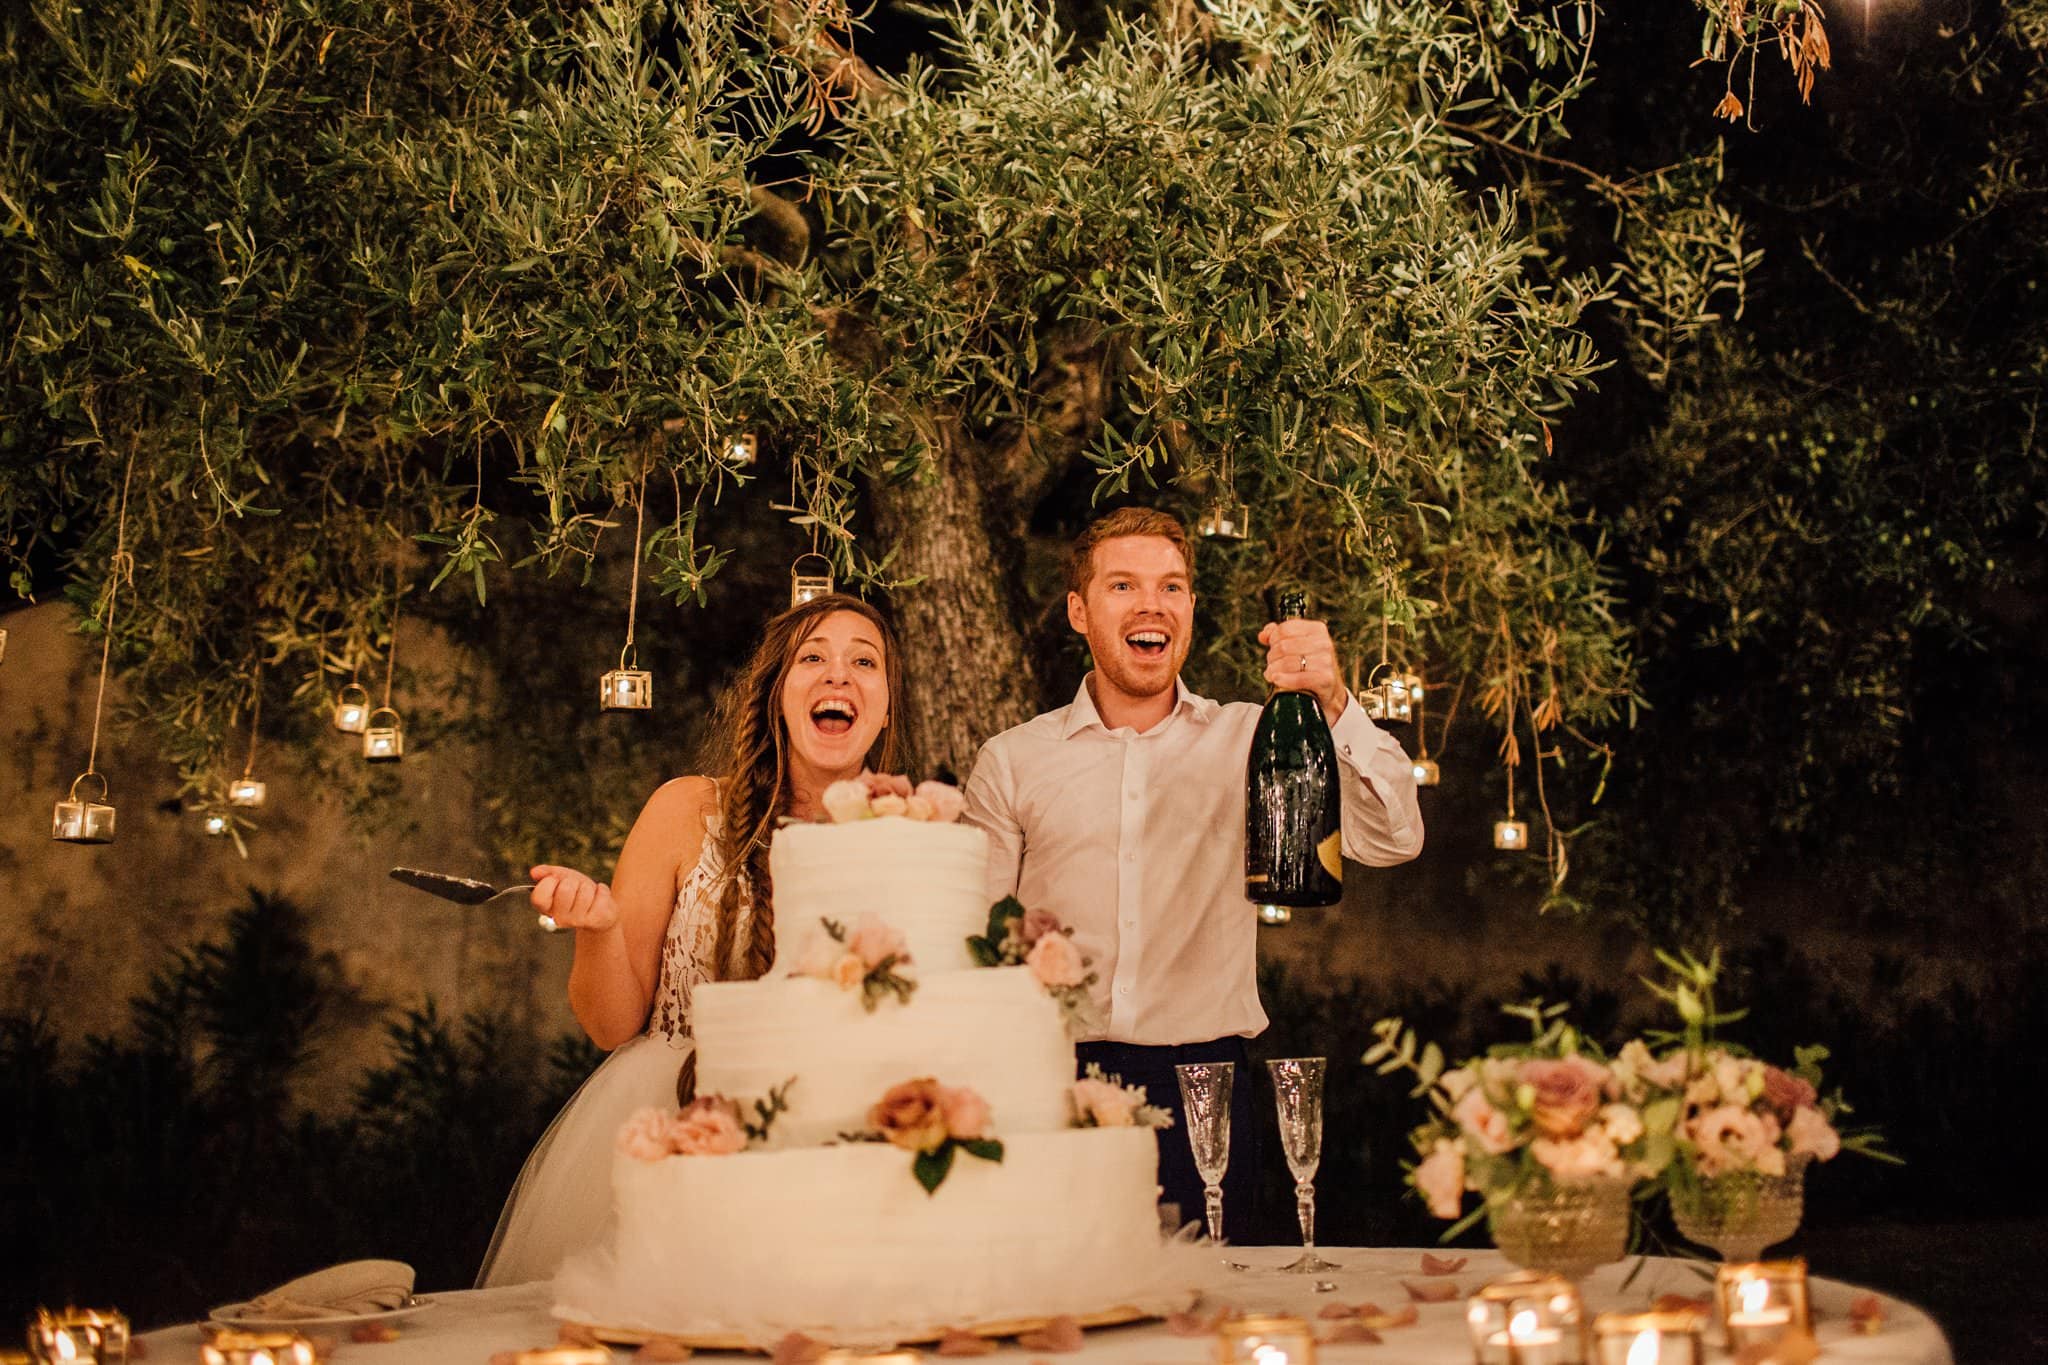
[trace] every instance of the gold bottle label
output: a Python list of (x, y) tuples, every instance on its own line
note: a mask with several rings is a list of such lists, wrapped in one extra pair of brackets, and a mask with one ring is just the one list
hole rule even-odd
[(1341, 830), (1332, 833), (1318, 843), (1317, 856), (1323, 867), (1334, 880), (1342, 881)]

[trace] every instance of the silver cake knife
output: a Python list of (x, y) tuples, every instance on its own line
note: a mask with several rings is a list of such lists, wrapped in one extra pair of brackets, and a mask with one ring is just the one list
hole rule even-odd
[[(389, 874), (394, 880), (437, 897), (468, 906), (481, 905), (506, 895), (534, 890), (533, 884), (529, 883), (497, 888), (483, 881), (411, 868), (392, 868)], [(549, 932), (556, 932), (560, 927), (549, 915), (536, 916), (540, 927)]]

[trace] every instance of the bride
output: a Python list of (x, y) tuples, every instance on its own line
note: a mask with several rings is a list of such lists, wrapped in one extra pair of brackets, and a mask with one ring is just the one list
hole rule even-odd
[(478, 1276), (479, 1288), (551, 1278), (566, 1254), (599, 1241), (610, 1215), (610, 1170), (615, 1133), (639, 1108), (675, 1103), (678, 1072), (691, 1054), (691, 991), (706, 980), (757, 978), (766, 973), (775, 949), (767, 848), (781, 818), (816, 819), (825, 786), (869, 768), (899, 771), (900, 652), (893, 630), (873, 606), (835, 593), (777, 615), (718, 707), (713, 740), (723, 751), (717, 778), (694, 776), (670, 780), (652, 795), (628, 835), (609, 887), (572, 867), (534, 866), (533, 907), (576, 933), (568, 999), (590, 1039), (611, 1052), (544, 1133), (515, 1183)]

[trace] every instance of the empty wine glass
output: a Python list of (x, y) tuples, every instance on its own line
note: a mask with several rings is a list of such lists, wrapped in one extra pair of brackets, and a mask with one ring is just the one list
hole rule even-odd
[(1274, 1086), (1280, 1134), (1286, 1161), (1296, 1181), (1297, 1210), (1303, 1237), (1304, 1255), (1280, 1269), (1293, 1273), (1316, 1273), (1340, 1268), (1316, 1255), (1314, 1240), (1314, 1197), (1313, 1178), (1319, 1164), (1322, 1129), (1322, 1108), (1325, 1059), (1321, 1058), (1272, 1059), (1268, 1064)]
[[(1220, 1246), (1223, 1242), (1222, 1227), (1223, 1197), (1221, 1184), (1227, 1168), (1230, 1150), (1231, 1094), (1235, 1064), (1228, 1062), (1180, 1064), (1176, 1066), (1191, 1151), (1198, 1174), (1204, 1183), (1206, 1222), (1211, 1241)], [(1231, 1261), (1233, 1268), (1246, 1268)]]

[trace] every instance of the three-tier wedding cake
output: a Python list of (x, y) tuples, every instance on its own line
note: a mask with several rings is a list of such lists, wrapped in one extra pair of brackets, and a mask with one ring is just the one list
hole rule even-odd
[(926, 783), (916, 799), (840, 791), (832, 807), (845, 823), (785, 826), (770, 853), (778, 953), (764, 979), (701, 985), (694, 995), (697, 1100), (679, 1111), (644, 1111), (622, 1132), (613, 1170), (616, 1228), (612, 1243), (569, 1260), (556, 1281), (557, 1316), (616, 1330), (767, 1347), (791, 1332), (842, 1344), (894, 1343), (1070, 1315), (1083, 1320), (1168, 1308), (1174, 1296), (1156, 1208), (1156, 1110), (1108, 1078), (1077, 1080), (1067, 1021), (1087, 1009), (1088, 968), (1081, 952), (1051, 918), (986, 904), (984, 834), (970, 826), (910, 816), (957, 812), (958, 794)]

